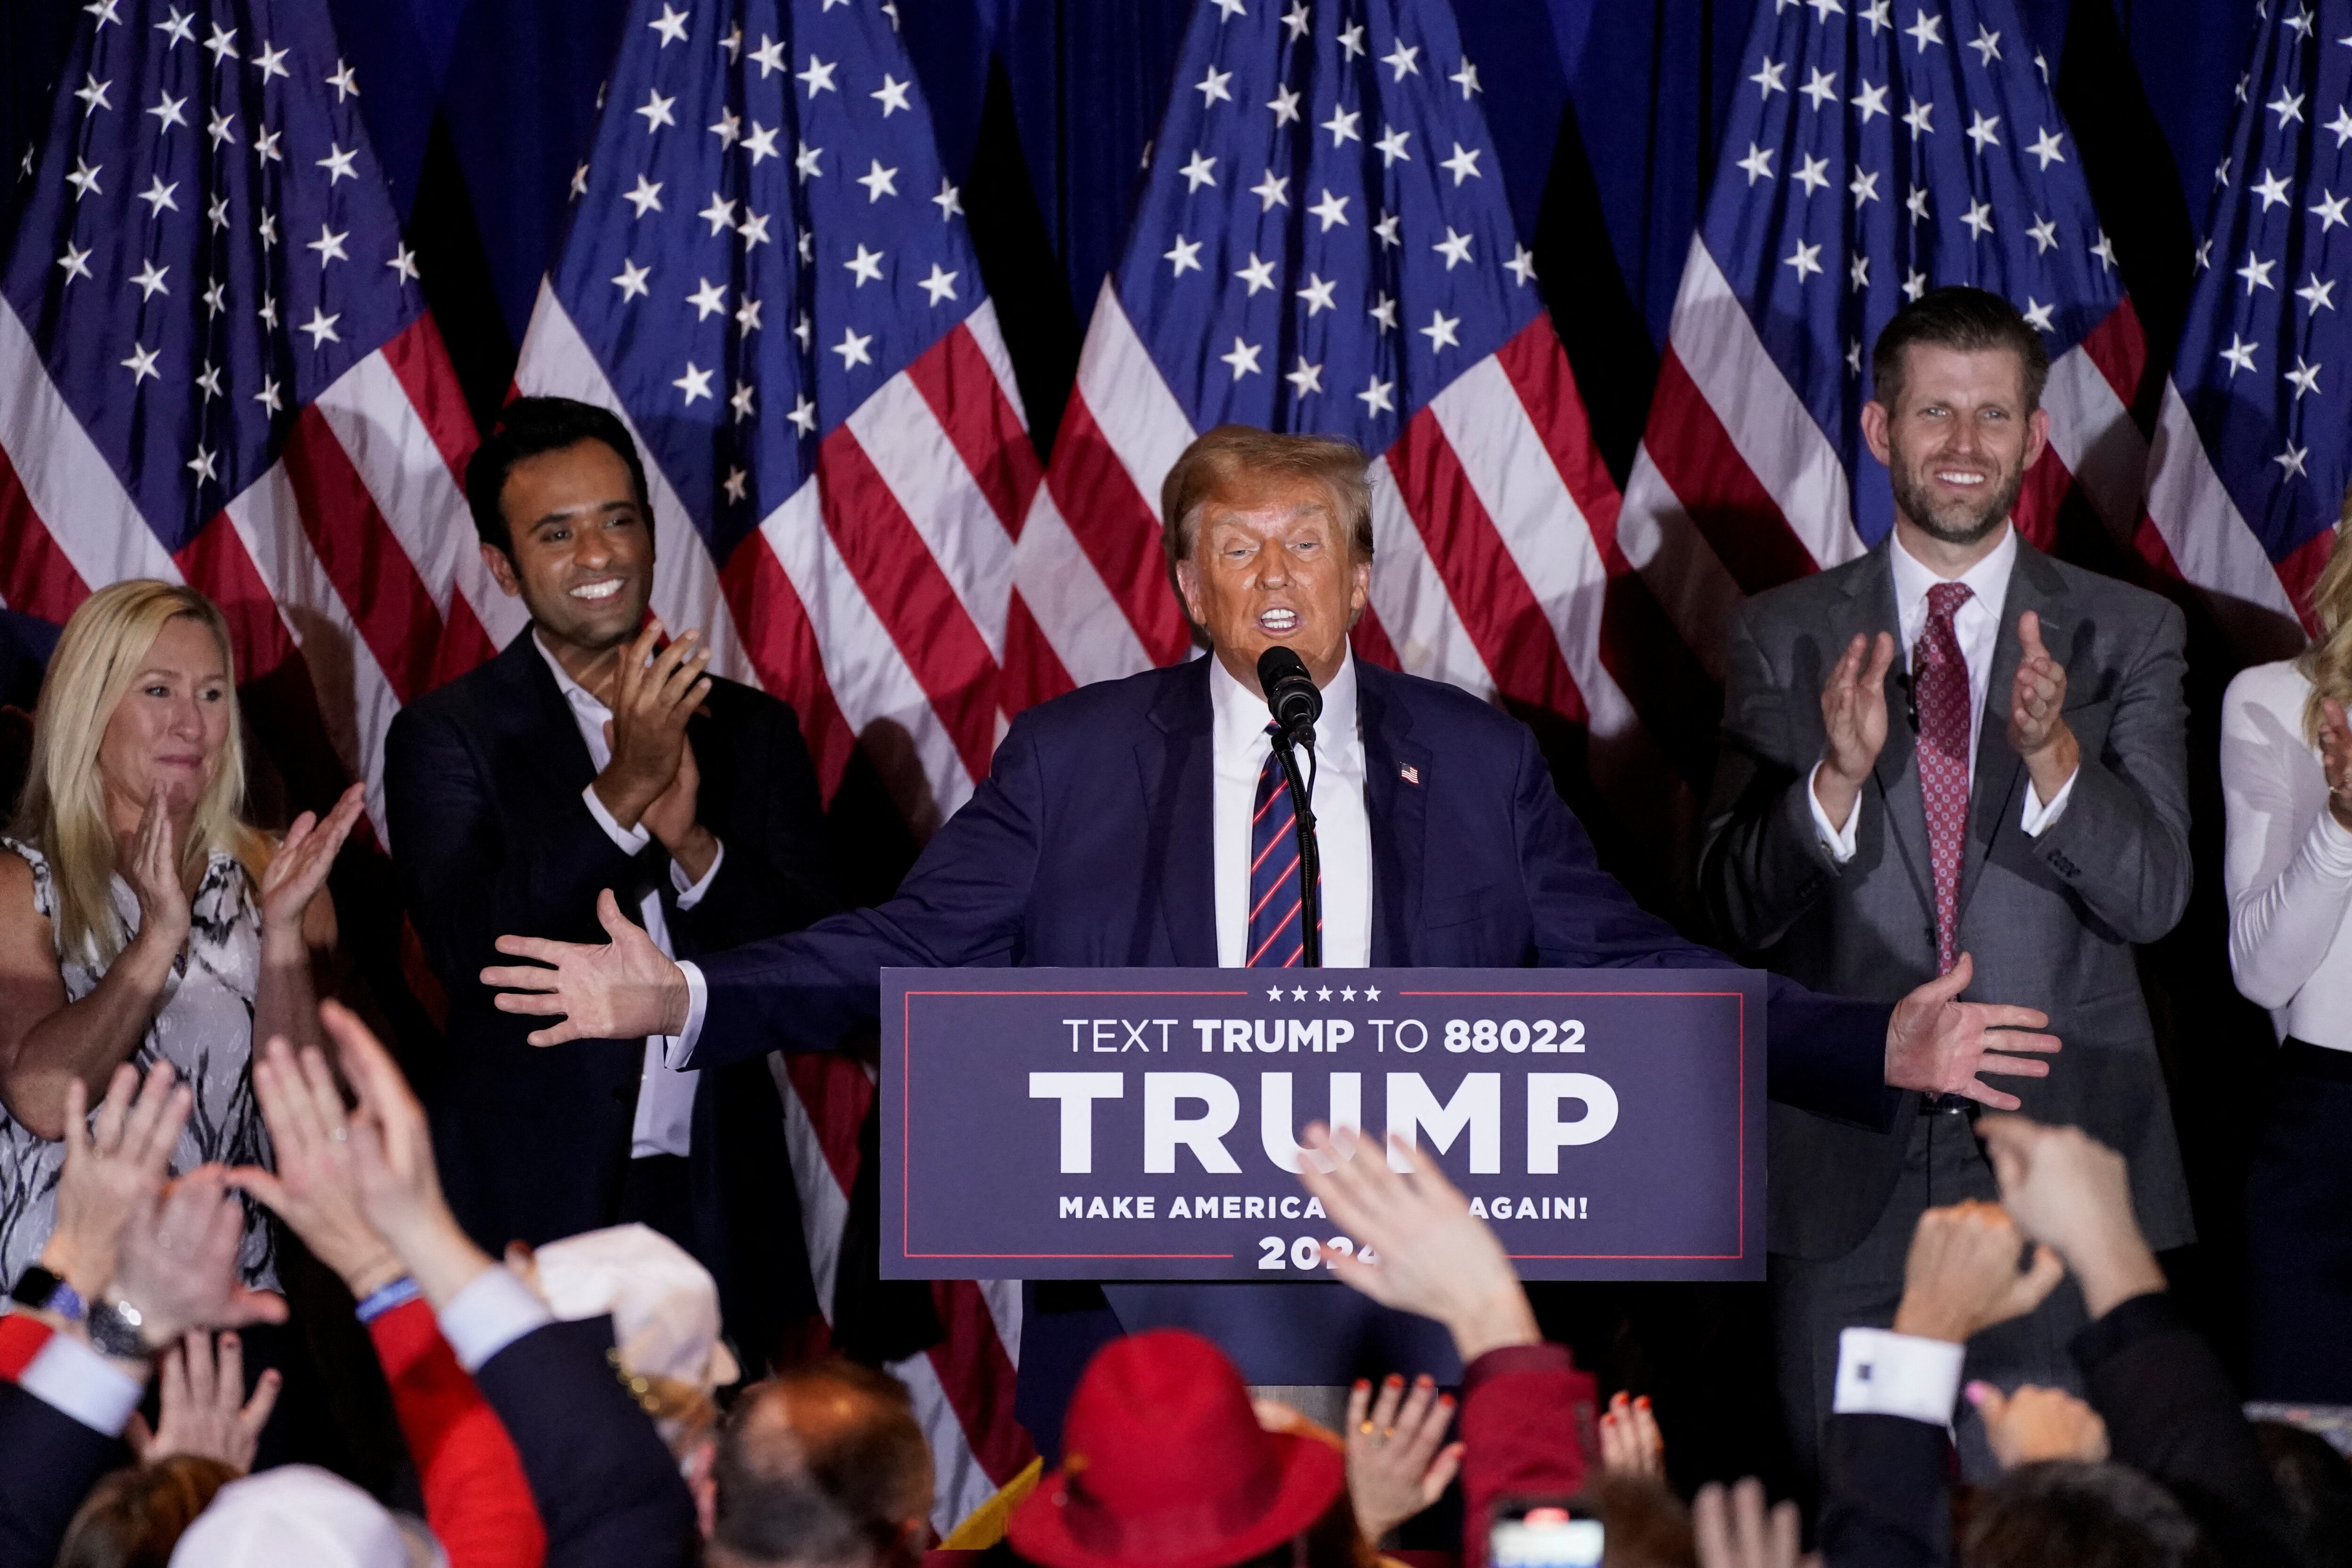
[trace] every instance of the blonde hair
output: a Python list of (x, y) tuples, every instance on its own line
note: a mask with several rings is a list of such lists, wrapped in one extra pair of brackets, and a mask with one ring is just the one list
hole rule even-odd
[(135, 682), (157, 637), (173, 620), (194, 620), (211, 632), (228, 672), (226, 735), (179, 852), (183, 876), (204, 865), (216, 849), (237, 856), (257, 884), (268, 855), (265, 841), (243, 821), (245, 771), (229, 629), (220, 609), (194, 589), (152, 580), (131, 580), (112, 584), (89, 596), (70, 616), (50, 659), (40, 691), (26, 779), (15, 829), (17, 837), (38, 849), (49, 864), (55, 896), (57, 950), (102, 967), (118, 956), (130, 936), (110, 894), (116, 866), (116, 840), (97, 762), (104, 735), (119, 704)]
[(2303, 717), (2307, 740), (2317, 745), (2322, 700), (2352, 705), (2352, 546), (2346, 542), (2352, 535), (2352, 492), (2347, 492), (2330, 556), (2311, 591), (2310, 604), (2321, 631), (2297, 659), (2297, 667), (2310, 684)]

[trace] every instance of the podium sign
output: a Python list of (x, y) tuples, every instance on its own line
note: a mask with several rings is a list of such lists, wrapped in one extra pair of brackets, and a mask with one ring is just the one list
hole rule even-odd
[(1354, 1245), (1299, 1183), (1297, 1138), (1314, 1120), (1402, 1135), (1436, 1159), (1497, 1232), (1526, 1279), (1760, 1280), (1764, 1270), (1764, 981), (1747, 970), (1327, 970), (989, 968), (884, 971), (881, 1121), (884, 1278), (1330, 1281), (1315, 1244)]

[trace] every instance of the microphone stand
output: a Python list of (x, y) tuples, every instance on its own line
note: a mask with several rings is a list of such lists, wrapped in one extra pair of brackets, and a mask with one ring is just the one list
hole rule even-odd
[(1319, 852), (1308, 788), (1297, 762), (1295, 747), (1302, 732), (1312, 756), (1312, 726), (1298, 732), (1282, 728), (1272, 738), (1273, 751), (1279, 760), (1293, 805), (1297, 832), (1301, 879), (1302, 967), (1322, 967), (1320, 917)]

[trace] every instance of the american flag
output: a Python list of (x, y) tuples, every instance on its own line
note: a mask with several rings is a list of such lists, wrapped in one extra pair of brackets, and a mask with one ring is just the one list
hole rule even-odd
[[(2352, 5), (2284, 5), (2261, 23), (2250, 69), (2238, 81), (2239, 110), (2228, 154), (2215, 170), (2212, 211), (2197, 255), (2198, 282), (2158, 420), (2147, 505), (2152, 535), (2248, 653), (2277, 653), (2296, 647), (2312, 621), (2306, 594), (2327, 556), (2352, 464), (2352, 406), (2343, 377), (2352, 352), (2351, 298), (2334, 298), (2346, 275), (2335, 265), (2352, 256)], [(2336, 226), (2347, 227), (2347, 241), (2331, 239)]]
[(2092, 204), (2076, 145), (2051, 93), (2049, 62), (2036, 52), (2010, 0), (1759, 1), (1716, 177), (1685, 271), (1643, 442), (1628, 481), (1620, 538), (1694, 651), (1719, 680), (1723, 627), (1742, 596), (1858, 556), (1885, 538), (1894, 522), (1889, 476), (1863, 444), (1858, 411), (1873, 394), (1870, 346), (1898, 308), (1933, 287), (1967, 283), (2006, 296), (2041, 333), (2053, 362), (2043, 402), (2050, 416), (2050, 448), (2028, 476), (2013, 518), (2029, 540), (2051, 549), (2065, 509), (2078, 507), (2112, 540), (2128, 544), (2137, 533), (2147, 444), (2129, 412), (2146, 366), (2146, 341)]
[[(1443, 0), (1203, 0), (1189, 32), (1125, 254), (1099, 297), (1049, 472), (1017, 543), (1015, 580), (1064, 673), (1082, 684), (1185, 656), (1190, 637), (1160, 554), (1159, 485), (1194, 434), (1224, 421), (1349, 437), (1372, 454), (1376, 547), (1371, 608), (1355, 632), (1359, 654), (1587, 726), (1595, 773), (1619, 788), (1670, 770), (1637, 705), (1672, 691), (1671, 671), (1685, 664), (1659, 615), (1617, 546), (1617, 490), (1590, 443), (1586, 415), (1512, 220), (1480, 103), (1484, 86)], [(1660, 674), (1637, 692), (1644, 665)]]
[[(755, 682), (794, 705), (829, 792), (862, 735), (893, 735), (943, 815), (967, 799), (1002, 734), (1003, 671), (1025, 658), (1024, 618), (1012, 590), (1013, 545), (1039, 473), (1011, 369), (925, 105), (887, 0), (643, 0), (630, 9), (593, 142), (573, 178), (571, 225), (528, 331), (516, 379), (521, 392), (568, 395), (615, 409), (645, 448), (658, 539), (653, 607), (669, 626), (701, 628), (720, 672)], [(940, 1528), (946, 1530), (1035, 1458), (1011, 1411), (1021, 1320), (1017, 1282), (950, 1282), (933, 1288), (944, 1342), (891, 1368), (911, 1388), (938, 1461)], [(820, 1301), (830, 1310), (871, 1082), (847, 1059), (774, 1057)]]
[(91, 0), (63, 68), (48, 135), (11, 173), (0, 320), (0, 595), (11, 609), (59, 622), (94, 589), (130, 576), (187, 580), (221, 603), (234, 626), (238, 675), (247, 682), (303, 664), (329, 737), (381, 823), (381, 738), (399, 705), (478, 656), (520, 622), (481, 569), (458, 484), (474, 431), (359, 116), (359, 81), (338, 55), (324, 6), (268, 0)]

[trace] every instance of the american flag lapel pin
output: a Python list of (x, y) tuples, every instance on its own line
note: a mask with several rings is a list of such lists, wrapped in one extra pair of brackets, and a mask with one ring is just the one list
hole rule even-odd
[(1416, 786), (1421, 785), (1421, 776), (1417, 767), (1410, 764), (1401, 766), (1400, 776), (1404, 782)]

